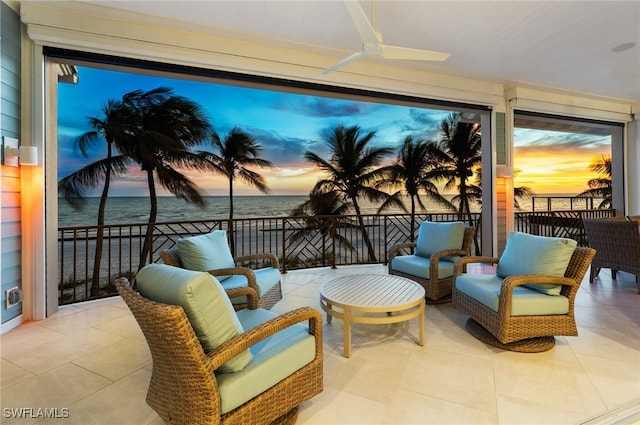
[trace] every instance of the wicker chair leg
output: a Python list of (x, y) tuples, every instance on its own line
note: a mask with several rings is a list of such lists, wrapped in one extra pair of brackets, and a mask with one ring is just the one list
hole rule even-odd
[(600, 268), (592, 265), (591, 267), (589, 281), (591, 283), (593, 283), (598, 274), (599, 274)]

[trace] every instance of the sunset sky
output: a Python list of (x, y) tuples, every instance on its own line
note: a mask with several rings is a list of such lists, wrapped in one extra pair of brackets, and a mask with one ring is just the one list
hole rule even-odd
[[(75, 148), (74, 140), (89, 129), (87, 117), (103, 117), (102, 108), (109, 99), (118, 100), (126, 93), (137, 89), (148, 90), (163, 86), (173, 89), (174, 94), (186, 97), (204, 107), (216, 131), (223, 137), (236, 126), (253, 136), (263, 148), (262, 157), (271, 161), (276, 167), (260, 170), (274, 195), (306, 195), (318, 179), (318, 173), (304, 158), (304, 152), (309, 150), (327, 158), (326, 135), (339, 124), (347, 126), (359, 125), (363, 132), (376, 131), (373, 145), (397, 148), (409, 134), (418, 139), (437, 140), (439, 124), (448, 111), (337, 99), (200, 82), (163, 78), (80, 67), (78, 85), (59, 84), (59, 106), (58, 143), (59, 179), (106, 155), (105, 143), (97, 143), (86, 159)], [(610, 138), (522, 129), (516, 129), (514, 166), (518, 171), (514, 182), (516, 186), (528, 186), (538, 194), (554, 193), (575, 194), (587, 188), (586, 182), (595, 176), (588, 168), (591, 158), (610, 153)], [(110, 192), (112, 196), (147, 196), (146, 181), (143, 175), (133, 167), (127, 174), (116, 179)], [(227, 195), (227, 183), (223, 176), (196, 174), (190, 175), (205, 195)], [(236, 185), (234, 195), (256, 195), (257, 191), (242, 185)], [(202, 150), (209, 150), (210, 146), (203, 146)]]

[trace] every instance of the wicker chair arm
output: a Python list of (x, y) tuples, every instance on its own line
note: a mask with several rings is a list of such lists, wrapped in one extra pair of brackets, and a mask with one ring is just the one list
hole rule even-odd
[(242, 267), (238, 267), (234, 268), (230, 268), (211, 270), (207, 272), (214, 276), (239, 275), (244, 275), (248, 282), (248, 287), (253, 288), (257, 292), (258, 289), (255, 275), (251, 269)]
[(248, 287), (242, 287), (240, 288), (226, 289), (225, 291), (227, 295), (230, 299), (236, 297), (247, 296), (248, 301), (247, 306), (248, 309), (253, 310), (258, 308), (258, 295), (255, 289)]
[(440, 261), (443, 257), (447, 256), (452, 255), (466, 256), (467, 252), (465, 250), (461, 249), (451, 249), (447, 250), (439, 251), (437, 252), (432, 254), (430, 257), (431, 266), (437, 265), (438, 261)]
[(571, 304), (579, 286), (580, 286), (581, 282), (574, 279), (559, 276), (545, 275), (518, 275), (516, 276), (509, 276), (503, 280), (499, 297), (498, 311), (510, 316), (511, 310), (505, 307), (511, 305), (513, 289), (518, 286), (538, 283), (555, 284), (572, 287), (576, 287), (569, 296)]
[(398, 254), (401, 249), (408, 249), (415, 248), (416, 244), (417, 243), (402, 243), (394, 246), (390, 249), (388, 256), (388, 260), (390, 261)]
[(291, 311), (273, 318), (249, 330), (230, 339), (207, 354), (207, 356), (214, 370), (218, 368), (225, 363), (240, 353), (254, 345), (260, 341), (280, 331), (297, 323), (309, 320), (309, 333), (315, 336), (316, 350), (316, 356), (318, 356), (322, 349), (322, 317), (319, 311), (310, 307), (303, 307)]
[(268, 253), (264, 253), (260, 254), (257, 254), (245, 256), (238, 257), (234, 258), (235, 263), (237, 264), (248, 261), (253, 261), (262, 259), (263, 260), (269, 260), (273, 268), (279, 269), (279, 262), (277, 258), (274, 254)]
[(454, 276), (457, 276), (464, 272), (467, 264), (477, 263), (488, 264), (498, 264), (499, 259), (495, 257), (471, 256), (465, 256), (460, 258), (455, 262), (454, 267)]

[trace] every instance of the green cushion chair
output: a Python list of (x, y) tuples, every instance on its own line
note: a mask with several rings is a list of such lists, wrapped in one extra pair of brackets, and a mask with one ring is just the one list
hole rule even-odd
[[(455, 277), (452, 300), (453, 307), (470, 316), (466, 326), (471, 334), (486, 343), (507, 350), (523, 352), (537, 352), (549, 350), (555, 345), (555, 335), (574, 336), (578, 334), (574, 314), (575, 297), (582, 280), (595, 254), (595, 249), (576, 247), (576, 241), (570, 239), (545, 237), (514, 232), (509, 235), (505, 250), (500, 258), (486, 257), (462, 257), (455, 263)], [(467, 266), (475, 263), (495, 267), (495, 273), (464, 273)]]
[[(207, 272), (192, 271), (162, 264), (151, 264), (143, 268), (136, 276), (137, 291), (133, 289), (126, 278), (116, 280), (116, 287), (135, 317), (147, 341), (153, 360), (152, 373), (146, 401), (165, 422), (178, 425), (239, 424), (295, 424), (299, 405), (323, 391), (322, 320), (319, 311), (309, 307), (301, 308), (279, 316), (270, 311), (257, 307), (257, 298), (254, 289), (246, 287), (225, 291), (217, 280)], [(247, 296), (249, 308), (235, 311), (227, 295)]]
[[(389, 274), (401, 276), (411, 279), (421, 284), (425, 289), (426, 303), (435, 304), (450, 302), (453, 283), (453, 272), (454, 262), (461, 256), (469, 255), (476, 229), (472, 227), (466, 227), (464, 222), (437, 222), (423, 221), (420, 226), (416, 242), (397, 244), (390, 249), (388, 259), (388, 270)], [(415, 251), (411, 255), (411, 250)]]
[[(197, 271), (206, 271), (217, 278), (225, 290), (235, 289), (248, 286), (254, 289), (258, 295), (258, 302), (260, 307), (270, 309), (282, 298), (281, 277), (279, 269), (279, 262), (275, 254), (265, 253), (233, 258), (227, 240), (226, 230), (215, 230), (210, 233), (183, 238), (177, 241), (176, 246), (170, 249), (161, 251), (160, 256), (165, 264)], [(244, 295), (232, 298), (232, 303), (236, 309), (246, 308), (248, 298)]]

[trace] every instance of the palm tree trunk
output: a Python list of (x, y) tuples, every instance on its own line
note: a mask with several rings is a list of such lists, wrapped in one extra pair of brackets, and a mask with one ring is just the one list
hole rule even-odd
[(375, 263), (376, 261), (375, 251), (374, 250), (367, 231), (365, 227), (363, 218), (360, 211), (360, 208), (357, 202), (357, 198), (351, 197), (353, 204), (358, 220), (360, 229), (363, 236), (363, 239), (366, 245), (368, 252), (369, 257), (369, 261)]
[(107, 168), (105, 172), (105, 180), (99, 206), (96, 236), (96, 241), (92, 279), (91, 290), (91, 296), (98, 297), (100, 290), (100, 279), (101, 263), (103, 248), (104, 226), (106, 205), (110, 184), (112, 146), (109, 141), (107, 144)]
[(230, 250), (233, 258), (235, 256), (235, 235), (233, 227), (233, 212), (234, 208), (233, 201), (233, 178), (231, 175), (229, 178), (229, 212), (228, 231)]
[(157, 216), (157, 196), (155, 188), (155, 183), (153, 174), (153, 170), (147, 170), (147, 178), (149, 190), (150, 202), (150, 211), (147, 229), (142, 250), (141, 251), (138, 269), (139, 270), (146, 264), (147, 258), (151, 248), (151, 243), (153, 232), (153, 228), (155, 224)]

